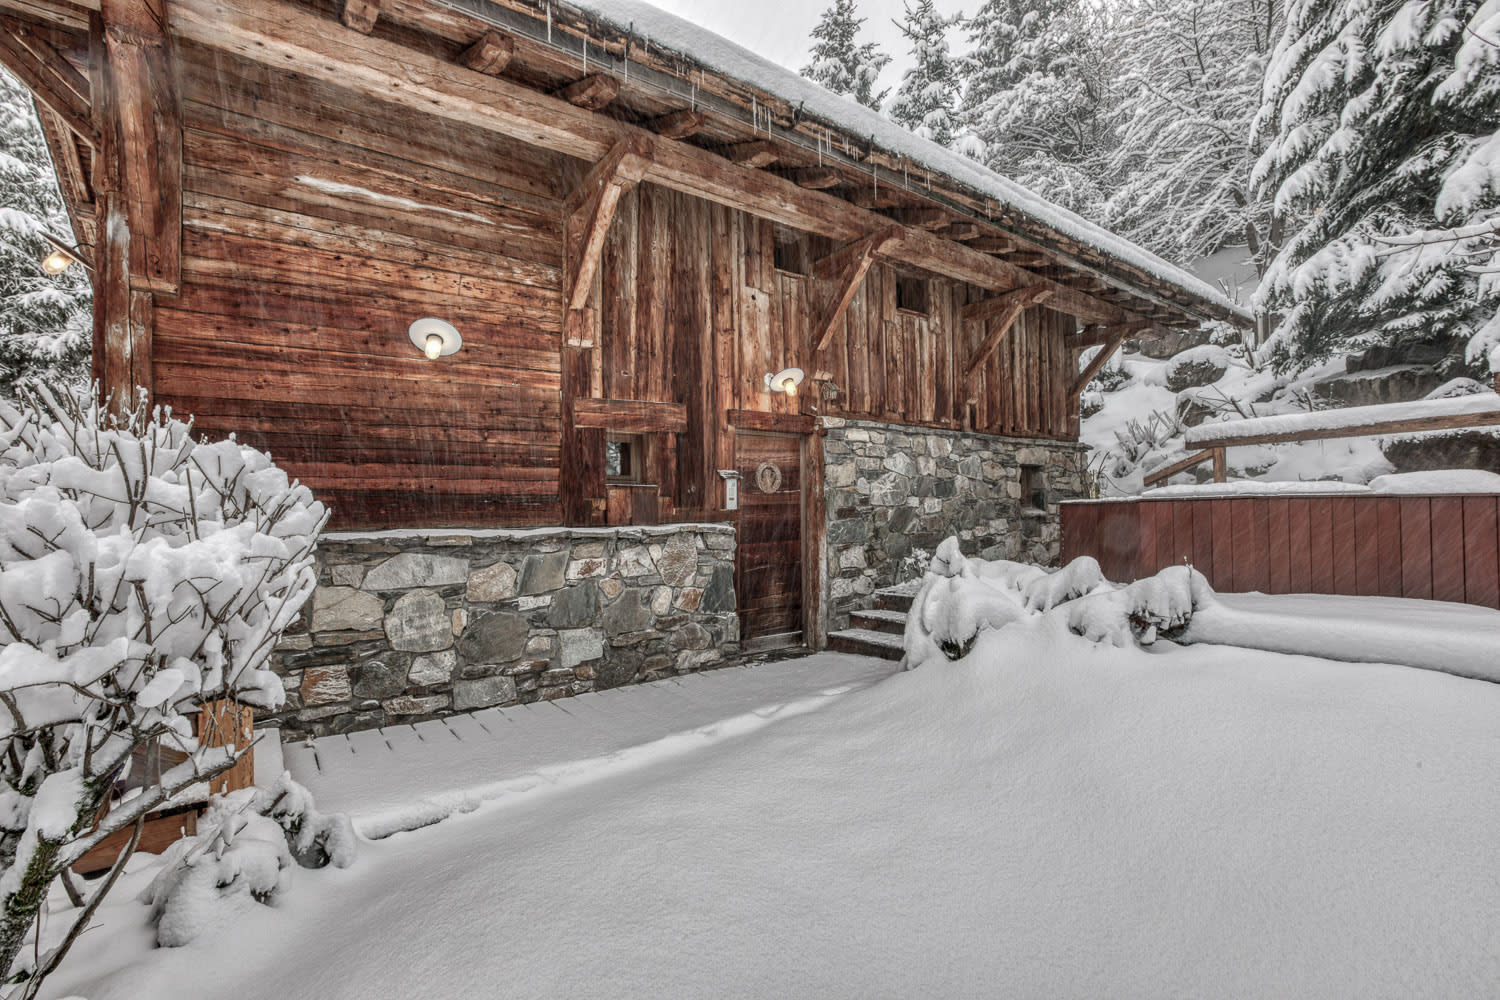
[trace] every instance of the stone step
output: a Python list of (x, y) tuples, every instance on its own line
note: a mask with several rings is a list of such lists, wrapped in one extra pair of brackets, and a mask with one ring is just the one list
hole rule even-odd
[(877, 657), (889, 660), (900, 660), (904, 654), (903, 640), (901, 636), (883, 632), (860, 628), (850, 628), (829, 634), (829, 648), (837, 651)]
[(882, 609), (872, 609), (851, 612), (851, 627), (861, 629), (898, 635), (904, 634), (907, 618), (907, 612)]
[(875, 591), (873, 596), (876, 609), (906, 612), (911, 608), (917, 592), (920, 588), (920, 581), (915, 584), (904, 584)]

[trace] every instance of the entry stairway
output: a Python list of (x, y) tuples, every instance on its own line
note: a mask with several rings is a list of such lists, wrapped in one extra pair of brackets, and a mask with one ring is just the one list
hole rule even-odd
[(831, 633), (828, 638), (830, 650), (873, 656), (891, 660), (900, 660), (904, 654), (903, 639), (908, 613), (921, 584), (920, 580), (875, 591), (873, 608), (852, 612), (849, 628)]

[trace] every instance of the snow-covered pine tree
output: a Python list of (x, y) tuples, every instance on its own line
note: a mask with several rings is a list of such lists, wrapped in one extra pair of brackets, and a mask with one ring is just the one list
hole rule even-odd
[(880, 74), (891, 61), (890, 56), (880, 52), (875, 42), (856, 44), (856, 36), (865, 19), (858, 17), (855, 0), (836, 0), (823, 13), (818, 24), (812, 32), (811, 62), (801, 70), (802, 75), (820, 84), (834, 93), (851, 96), (860, 104), (878, 110), (889, 90), (885, 88), (877, 92), (874, 88)]
[(965, 24), (971, 50), (962, 63), (964, 90), (959, 115), (963, 131), (957, 147), (1001, 173), (1063, 205), (1090, 215), (1103, 199), (1103, 155), (1111, 145), (1105, 116), (1109, 87), (1108, 61), (1099, 42), (1110, 12), (1077, 0), (987, 0)]
[(69, 245), (73, 242), (54, 170), (29, 92), (7, 72), (0, 68), (0, 394), (12, 396), (18, 380), (37, 378), (77, 383), (87, 378), (92, 337), (91, 292), (86, 272), (77, 263), (56, 278), (45, 274), (39, 263), (53, 248), (39, 233), (48, 232)]
[(1250, 126), (1258, 110), (1267, 59), (1280, 29), (1278, 0), (1131, 0), (1119, 9), (1110, 44), (1118, 74), (1115, 106), (1110, 110), (1118, 143), (1110, 155), (1111, 174), (1117, 184), (1104, 207), (1101, 220), (1110, 228), (1172, 260), (1189, 262), (1229, 246), (1246, 245), (1262, 272), (1277, 238), (1269, 205), (1252, 192), (1250, 177), (1257, 153), (1249, 143)]
[(950, 52), (947, 31), (961, 20), (961, 15), (945, 17), (937, 12), (932, 0), (917, 0), (916, 5), (906, 4), (904, 19), (897, 25), (911, 44), (912, 65), (904, 74), (900, 85), (887, 110), (892, 119), (917, 134), (943, 145), (948, 145), (954, 138), (960, 85), (956, 62)]
[(1500, 11), (1492, 0), (1292, 0), (1274, 51), (1254, 129), (1267, 143), (1254, 178), (1282, 212), (1298, 212), (1305, 221), (1290, 234), (1256, 294), (1263, 303), (1286, 311), (1272, 339), (1281, 360), (1301, 362), (1369, 344), (1437, 340), (1456, 350), (1467, 344), (1471, 361), (1500, 335), (1495, 319), (1500, 293), (1493, 270), (1500, 189), (1500, 145), (1495, 138), (1500, 116)]

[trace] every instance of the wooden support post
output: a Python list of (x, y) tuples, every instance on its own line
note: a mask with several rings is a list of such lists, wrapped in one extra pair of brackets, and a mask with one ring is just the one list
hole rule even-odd
[(613, 77), (603, 73), (596, 73), (569, 84), (558, 91), (556, 96), (577, 107), (596, 112), (610, 104), (619, 96), (620, 82)]
[(1212, 449), (1214, 482), (1219, 483), (1224, 483), (1227, 478), (1227, 464), (1226, 449), (1222, 447)]
[[(197, 736), (201, 747), (231, 747), (242, 749), (250, 747), (253, 737), (253, 712), (249, 706), (226, 700), (217, 700), (203, 705), (197, 718)], [(246, 751), (235, 765), (212, 781), (210, 788), (211, 794), (225, 794), (254, 785), (254, 762), (253, 751)]]
[(380, 13), (381, 0), (345, 0), (341, 19), (345, 26), (368, 35), (372, 31)]
[(965, 380), (971, 379), (989, 357), (1005, 339), (1024, 310), (1049, 299), (1053, 293), (1048, 288), (1027, 287), (1012, 291), (1000, 296), (962, 307), (961, 317), (966, 322), (983, 322), (999, 317), (997, 321), (971, 357), (965, 368)]
[(876, 257), (884, 245), (896, 236), (893, 230), (885, 230), (848, 245), (817, 262), (814, 267), (814, 275), (821, 278), (837, 278), (838, 281), (823, 317), (812, 333), (816, 336), (814, 355), (820, 353), (828, 347), (837, 331), (843, 327), (843, 318)]
[(562, 511), (566, 524), (574, 526), (598, 525), (604, 523), (607, 500), (605, 485), (604, 456), (606, 433), (602, 428), (575, 428), (575, 402), (589, 394), (592, 378), (593, 350), (564, 347), (562, 351), (561, 384), (563, 423), (559, 475), (559, 488)]
[(614, 216), (620, 197), (639, 182), (651, 160), (652, 150), (643, 140), (633, 137), (621, 141), (593, 168), (564, 203), (564, 219), (566, 264), (565, 333), (571, 346), (592, 346), (591, 337), (580, 335), (568, 318), (584, 307), (596, 276), (605, 238)]
[(460, 55), (458, 63), (472, 70), (492, 76), (498, 75), (509, 65), (514, 53), (514, 42), (512, 38), (489, 30)]
[(660, 116), (643, 124), (646, 128), (665, 138), (674, 139), (682, 139), (696, 134), (702, 130), (705, 120), (701, 112), (686, 109)]

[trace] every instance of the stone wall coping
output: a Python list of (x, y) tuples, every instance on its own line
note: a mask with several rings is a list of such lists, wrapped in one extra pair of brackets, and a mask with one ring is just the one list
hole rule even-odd
[(560, 537), (610, 538), (616, 537), (629, 539), (692, 532), (734, 534), (734, 522), (682, 522), (656, 525), (585, 527), (547, 526), (520, 529), (506, 528), (467, 529), (461, 528), (406, 528), (363, 531), (342, 531), (326, 532), (320, 536), (320, 542), (343, 543), (398, 539), (413, 540), (448, 540), (462, 538), (476, 539), (521, 540)]
[(979, 432), (868, 420), (836, 417), (819, 417), (821, 425), (830, 430), (842, 428), (860, 428), (915, 435), (933, 435), (954, 438), (991, 440), (1013, 446), (1045, 447), (1066, 450), (1087, 450), (1091, 447), (1084, 442), (1061, 439), (998, 435)]

